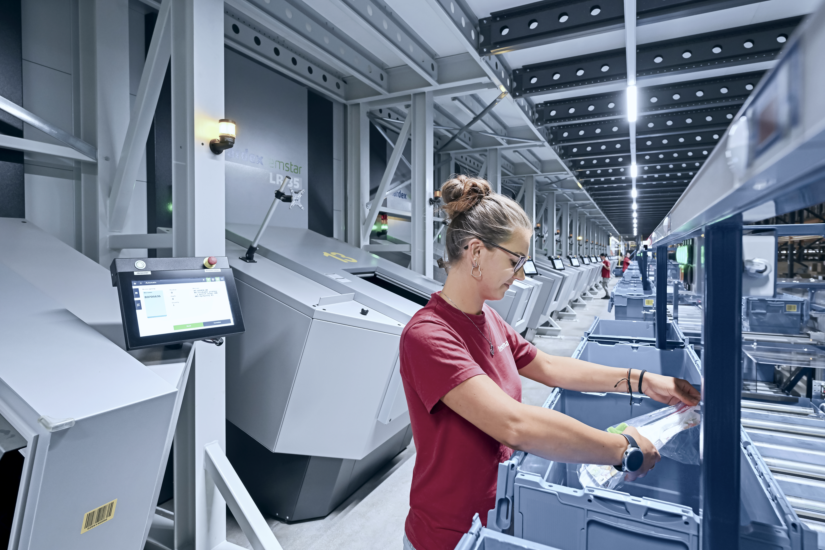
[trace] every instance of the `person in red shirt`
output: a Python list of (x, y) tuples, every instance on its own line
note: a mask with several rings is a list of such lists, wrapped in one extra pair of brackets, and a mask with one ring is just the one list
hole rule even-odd
[(630, 259), (630, 252), (626, 252), (626, 253), (622, 261), (622, 272), (624, 273), (627, 269), (629, 267)]
[(600, 259), (602, 263), (601, 276), (601, 283), (603, 288), (605, 292), (605, 296), (603, 296), (603, 299), (609, 299), (610, 297), (608, 286), (609, 281), (610, 277), (610, 263), (605, 253), (600, 253)]
[[(404, 550), (453, 550), (477, 512), (486, 525), (487, 512), (494, 506), (498, 465), (517, 449), (568, 463), (619, 464), (630, 443), (624, 436), (595, 429), (556, 411), (522, 404), (520, 375), (552, 387), (595, 392), (619, 391), (627, 384), (660, 402), (698, 404), (699, 394), (688, 382), (647, 372), (639, 389), (640, 371), (606, 367), (570, 358), (551, 356), (535, 348), (503, 321), (484, 301), (501, 299), (515, 279), (524, 280), (523, 265), (526, 260), (533, 228), (522, 208), (513, 200), (493, 192), (485, 180), (458, 176), (442, 185), (443, 207), (450, 220), (445, 239), (448, 275), (442, 291), (433, 294), (428, 304), (414, 315), (402, 333), (400, 344), (400, 367), (417, 452), (410, 494), (410, 510), (405, 523)], [(631, 480), (648, 472), (660, 458), (654, 446), (631, 427), (625, 433), (633, 437), (645, 456), (641, 468), (626, 475)]]

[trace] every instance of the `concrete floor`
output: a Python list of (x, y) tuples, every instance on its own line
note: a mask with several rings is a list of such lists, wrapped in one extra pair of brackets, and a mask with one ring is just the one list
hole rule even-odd
[[(295, 524), (286, 524), (272, 518), (266, 519), (284, 550), (376, 550), (401, 549), (405, 520), (409, 507), (409, 493), (414, 463), (415, 452), (414, 443), (403, 452), (327, 517), (323, 519)], [(576, 309), (577, 318), (559, 321), (563, 333), (558, 338), (537, 337), (534, 343), (539, 349), (551, 355), (569, 357), (578, 345), (584, 332), (591, 326), (595, 316), (612, 320), (613, 314), (607, 312), (608, 300), (595, 299), (588, 302), (585, 307)], [(523, 377), (523, 403), (541, 406), (551, 389)], [(252, 548), (234, 518), (229, 513), (227, 524), (227, 540), (244, 548)], [(616, 281), (612, 279), (611, 290)]]

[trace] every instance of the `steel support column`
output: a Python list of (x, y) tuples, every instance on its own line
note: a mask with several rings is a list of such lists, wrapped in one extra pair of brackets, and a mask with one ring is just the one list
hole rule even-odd
[(550, 257), (554, 257), (556, 254), (556, 244), (555, 237), (557, 228), (556, 205), (556, 192), (552, 192), (547, 195), (547, 203), (545, 209), (545, 216), (547, 232), (547, 243), (545, 244), (546, 254)]
[(524, 209), (530, 222), (531, 232), (528, 253), (531, 257), (535, 255), (535, 245), (536, 237), (535, 233), (536, 217), (536, 203), (535, 180), (535, 176), (526, 176), (524, 184)]
[(658, 246), (656, 249), (656, 312), (655, 327), (656, 347), (659, 349), (666, 349), (667, 345), (667, 334), (668, 330), (667, 311), (667, 246)]
[(570, 248), (569, 236), (571, 232), (570, 223), (570, 217), (571, 215), (569, 203), (563, 203), (561, 206), (561, 226), (560, 230), (561, 252), (562, 257), (565, 258), (571, 253)]
[(739, 549), (740, 495), (740, 405), (742, 385), (741, 372), (741, 328), (742, 218), (740, 214), (705, 228), (705, 306), (704, 347), (702, 355), (703, 371), (703, 417), (712, 421), (702, 423), (703, 448), (702, 467), (703, 522), (702, 527), (703, 548)]
[(333, 101), (333, 237), (344, 242), (346, 238), (346, 131), (346, 107), (341, 103)]
[(501, 153), (500, 149), (496, 148), (487, 150), (486, 163), (487, 180), (491, 185), (495, 193), (501, 193)]
[(86, 256), (107, 267), (116, 254), (108, 248), (108, 218), (106, 213), (111, 184), (115, 177), (118, 157), (127, 132), (130, 111), (129, 96), (128, 0), (87, 0), (78, 4), (79, 26), (79, 56), (80, 138), (97, 148), (98, 164), (83, 161), (80, 165), (81, 197), (80, 217), (81, 221), (81, 250)]
[[(218, 135), (218, 121), (224, 117), (224, 0), (174, 0), (172, 4), (172, 63), (173, 253), (175, 257), (198, 256), (224, 256), (225, 252), (225, 156), (211, 153), (208, 142)], [(175, 520), (174, 547), (203, 550), (240, 548), (226, 541), (226, 500), (208, 473), (207, 444), (219, 460), (225, 446), (225, 348), (196, 341), (192, 367), (182, 404), (175, 440), (174, 470), (175, 474), (174, 516)], [(233, 499), (248, 500), (248, 494), (241, 483), (232, 483), (231, 476), (220, 479), (222, 483), (230, 482)], [(247, 511), (252, 515), (239, 520), (240, 525), (260, 525), (263, 519), (257, 509)], [(255, 547), (271, 549), (280, 548), (273, 536)]]
[(412, 118), (412, 136), (411, 159), (412, 169), (411, 200), (411, 270), (431, 278), (433, 274), (433, 209), (428, 202), (433, 196), (433, 148), (434, 144), (433, 127), (433, 92), (414, 93), (408, 116)]
[(368, 106), (364, 104), (353, 104), (346, 107), (347, 116), (346, 141), (346, 243), (359, 248), (363, 245), (362, 239), (361, 228), (366, 214), (364, 205), (369, 198), (370, 179), (369, 162), (369, 120), (367, 116)]
[(134, 106), (121, 152), (119, 156), (114, 180), (108, 202), (108, 210), (110, 231), (123, 232), (142, 158), (145, 153), (146, 144), (165, 77), (171, 54), (171, 0), (165, 0), (160, 8), (144, 66)]

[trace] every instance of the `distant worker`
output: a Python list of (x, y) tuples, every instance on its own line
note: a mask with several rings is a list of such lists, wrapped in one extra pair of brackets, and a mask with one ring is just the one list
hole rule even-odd
[[(552, 460), (573, 464), (617, 465), (630, 481), (647, 473), (661, 459), (654, 445), (630, 426), (622, 435), (596, 429), (554, 410), (522, 404), (521, 375), (547, 386), (589, 392), (631, 391), (642, 393), (661, 403), (697, 405), (701, 395), (686, 381), (633, 369), (611, 368), (567, 357), (555, 357), (538, 350), (507, 324), (485, 301), (501, 300), (515, 280), (523, 280), (533, 226), (522, 208), (510, 198), (492, 192), (488, 181), (459, 175), (442, 185), (443, 208), (450, 220), (444, 241), (449, 272), (442, 292), (433, 293), (427, 305), (416, 313), (404, 328), (400, 343), (400, 368), (417, 452), (410, 492), (410, 510), (405, 523), (404, 550), (453, 550), (477, 513), (486, 525), (487, 512), (495, 505), (498, 464), (511, 458), (513, 450), (521, 450)], [(626, 452), (639, 448), (644, 456), (640, 467), (623, 458)]]
[(630, 253), (631, 252), (627, 251), (622, 261), (622, 274), (626, 271), (629, 266), (630, 262)]
[(602, 299), (610, 299), (610, 293), (609, 295), (608, 285), (610, 277), (610, 262), (605, 253), (601, 253), (600, 258), (602, 263), (601, 274), (601, 284), (605, 291), (605, 296), (602, 297)]

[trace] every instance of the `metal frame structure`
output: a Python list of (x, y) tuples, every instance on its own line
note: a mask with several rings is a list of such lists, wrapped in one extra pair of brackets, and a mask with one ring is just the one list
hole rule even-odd
[[(742, 243), (743, 223), (779, 216), (825, 202), (822, 171), (823, 115), (818, 105), (818, 89), (822, 81), (818, 58), (825, 36), (825, 9), (820, 8), (792, 37), (773, 71), (758, 85), (694, 180), (652, 234), (651, 239), (658, 252), (665, 252), (666, 247), (700, 234), (704, 236), (705, 289), (703, 342), (704, 414), (716, 421), (703, 424), (704, 450), (703, 465), (703, 544), (711, 548), (738, 548), (739, 530), (739, 474), (739, 452), (730, 445), (740, 428), (741, 368), (741, 343), (742, 271)], [(779, 102), (788, 108), (772, 139), (762, 146), (757, 139), (742, 146), (736, 134), (757, 126), (765, 115), (764, 107), (771, 102)], [(747, 229), (786, 231), (780, 226), (747, 226)], [(787, 231), (800, 231), (799, 225), (792, 224)], [(821, 229), (817, 223), (810, 230), (815, 233)], [(666, 275), (660, 270), (656, 281)]]

